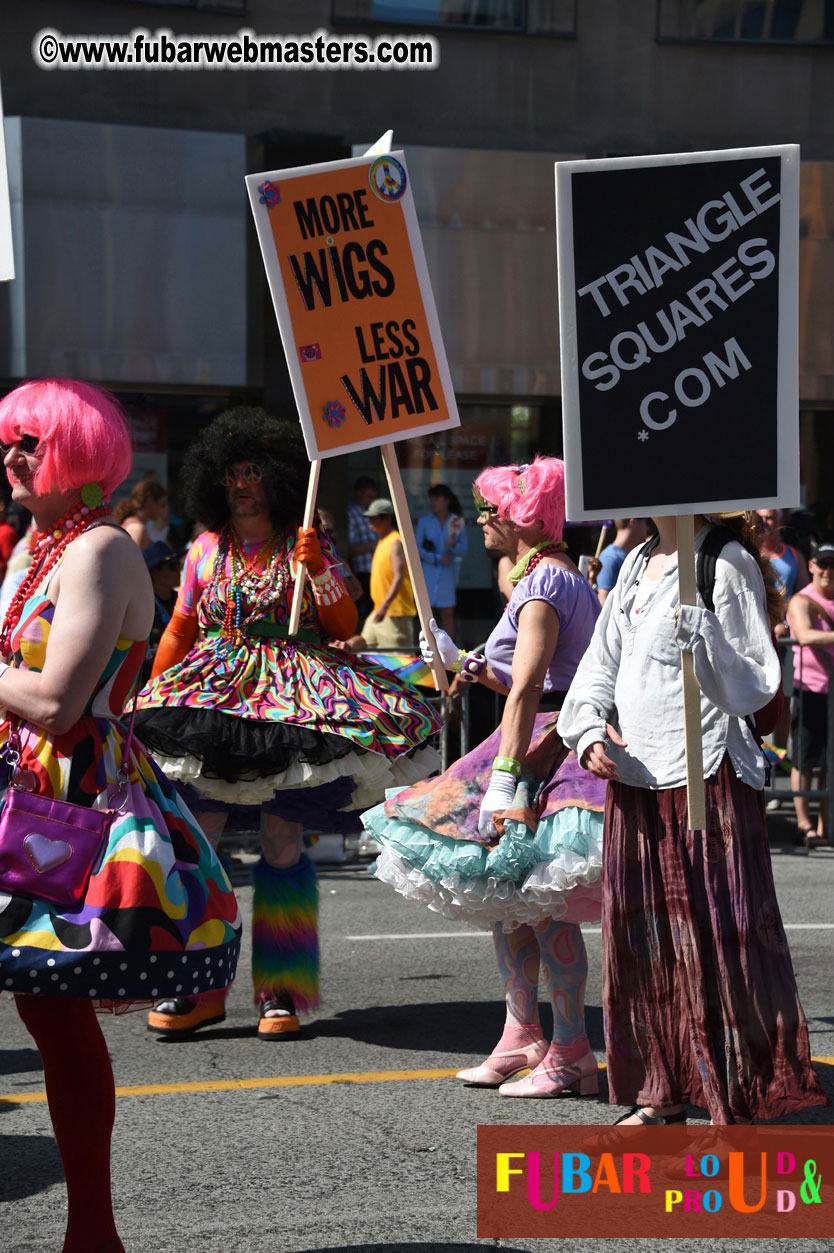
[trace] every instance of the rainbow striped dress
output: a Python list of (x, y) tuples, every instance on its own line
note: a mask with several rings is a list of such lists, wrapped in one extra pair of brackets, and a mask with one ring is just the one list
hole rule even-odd
[[(80, 903), (67, 908), (0, 890), (0, 991), (91, 998), (98, 1009), (120, 1012), (169, 996), (196, 993), (227, 986), (234, 978), (240, 946), (241, 924), (234, 893), (218, 859), (176, 791), (135, 737), (131, 746), (128, 800), (110, 827), (106, 852)], [(80, 720), (65, 733), (53, 734), (30, 722), (20, 722), (21, 767), (34, 772), (39, 793), (87, 806), (107, 804), (105, 790), (116, 782), (126, 736), (125, 707), (144, 660), (146, 643), (119, 638)], [(26, 602), (11, 641), (15, 667), (43, 670), (55, 606), (40, 588)], [(8, 739), (9, 723), (0, 723), (0, 750)]]

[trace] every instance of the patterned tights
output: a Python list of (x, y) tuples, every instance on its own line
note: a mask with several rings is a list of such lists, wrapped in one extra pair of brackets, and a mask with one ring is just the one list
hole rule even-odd
[(548, 1058), (568, 1062), (575, 1061), (589, 1051), (584, 1020), (584, 995), (587, 972), (587, 958), (580, 926), (550, 920), (534, 928), (525, 925), (505, 934), (498, 925), (492, 930), (499, 970), (504, 982), (506, 1005), (505, 1028), (495, 1051), (507, 1052), (529, 1045), (542, 1037), (538, 1011), (538, 981), (541, 967), (553, 1010), (553, 1038)]

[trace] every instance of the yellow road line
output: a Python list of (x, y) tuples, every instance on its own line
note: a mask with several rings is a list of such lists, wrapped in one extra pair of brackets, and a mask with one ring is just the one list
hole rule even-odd
[[(458, 1069), (427, 1069), (423, 1070), (400, 1070), (377, 1072), (353, 1072), (299, 1076), (284, 1076), (247, 1079), (211, 1080), (165, 1084), (125, 1085), (116, 1087), (116, 1096), (133, 1096), (244, 1090), (268, 1088), (322, 1085), (341, 1083), (368, 1083), (422, 1079), (453, 1078)], [(20, 1104), (46, 1101), (46, 1092), (37, 1092), (0, 1095), (0, 1103)]]
[[(251, 1090), (303, 1086), (317, 1086), (342, 1083), (368, 1083), (451, 1078), (457, 1073), (457, 1069), (417, 1069), (374, 1072), (352, 1072), (298, 1076), (283, 1076), (246, 1079), (210, 1080), (164, 1084), (149, 1084), (116, 1086), (116, 1096), (137, 1096)], [(45, 1102), (47, 1094), (43, 1091), (10, 1094), (0, 1094), (0, 1103), (21, 1104)], [(834, 1057), (819, 1057), (811, 1059), (815, 1064), (834, 1065)], [(605, 1064), (599, 1062), (599, 1070), (605, 1070)]]

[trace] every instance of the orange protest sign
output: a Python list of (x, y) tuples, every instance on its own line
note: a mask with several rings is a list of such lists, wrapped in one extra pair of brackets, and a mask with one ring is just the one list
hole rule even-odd
[(248, 176), (246, 181), (309, 457), (322, 458), (460, 425), (430, 285), (404, 157), (400, 152)]

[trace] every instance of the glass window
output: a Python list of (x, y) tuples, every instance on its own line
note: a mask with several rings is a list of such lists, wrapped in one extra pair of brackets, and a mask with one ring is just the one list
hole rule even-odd
[(659, 0), (658, 21), (658, 37), (662, 39), (680, 39), (788, 43), (834, 43), (834, 0)]
[(122, 3), (148, 5), (152, 4), (158, 7), (171, 7), (195, 9), (205, 12), (216, 13), (229, 13), (245, 15), (246, 11), (246, 0), (121, 0)]
[(373, 0), (373, 19), (380, 21), (396, 21), (416, 24), (466, 26), (485, 26), (507, 30), (522, 30), (525, 24), (525, 0)]
[(576, 0), (332, 0), (332, 14), (334, 22), (394, 23), (417, 25), (426, 28), (439, 27), (567, 36), (575, 35), (576, 28)]

